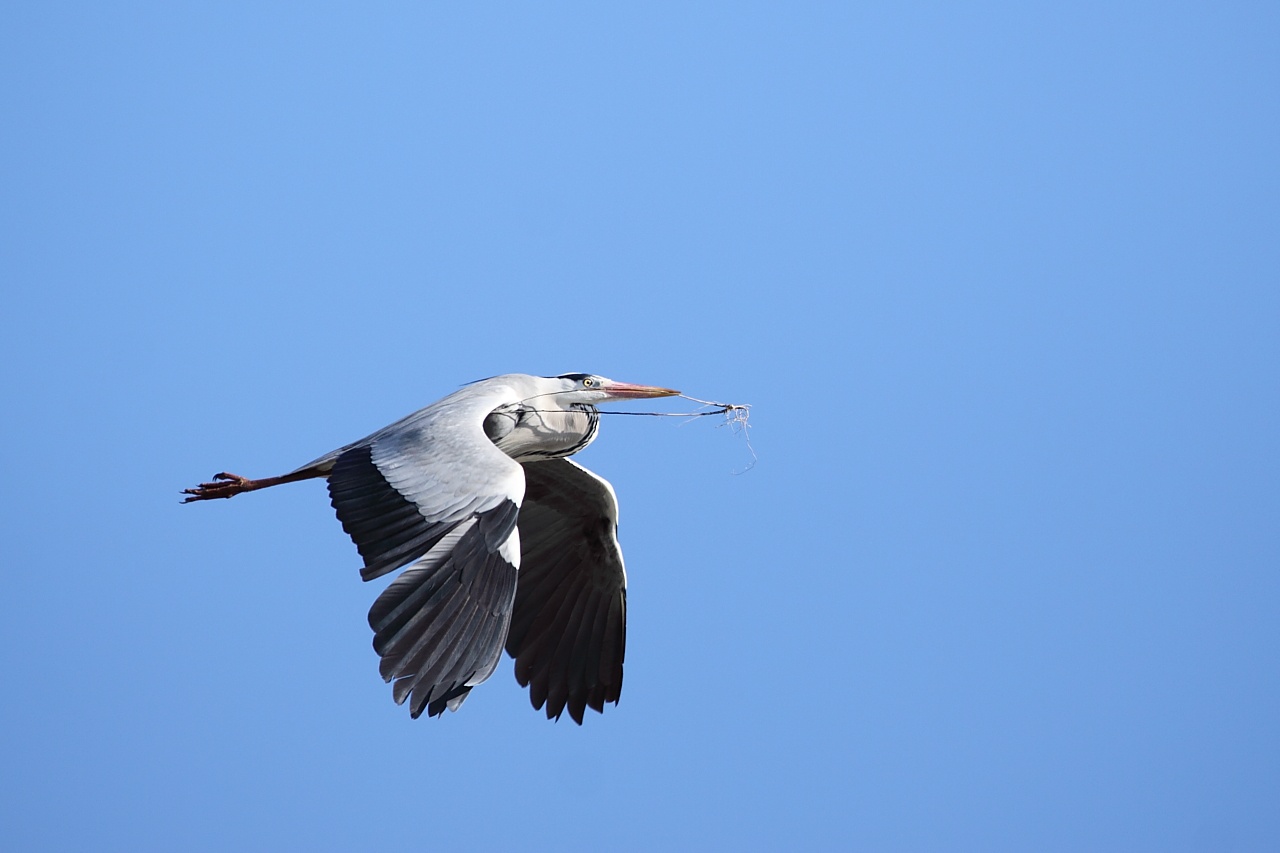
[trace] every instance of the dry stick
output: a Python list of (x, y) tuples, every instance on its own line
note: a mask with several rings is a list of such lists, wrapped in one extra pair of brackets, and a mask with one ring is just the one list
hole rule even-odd
[(735, 470), (731, 472), (736, 475), (745, 473), (753, 468), (758, 460), (758, 456), (751, 443), (749, 433), (749, 418), (751, 405), (747, 404), (729, 404), (703, 400), (682, 394), (675, 395), (700, 404), (704, 407), (711, 407), (710, 410), (680, 413), (676, 412), (630, 412), (607, 409), (596, 410), (603, 415), (645, 416), (664, 417), (682, 417), (688, 419), (720, 414), (725, 415), (726, 421), (718, 426), (729, 425), (734, 433), (742, 432), (752, 458), (751, 462), (741, 470)]
[(758, 457), (751, 443), (749, 433), (749, 423), (750, 405), (728, 404), (698, 399), (681, 393), (680, 397), (712, 408), (707, 411), (698, 411), (686, 413), (652, 412), (623, 412), (612, 410), (600, 410), (601, 414), (637, 416), (656, 416), (693, 418), (719, 414), (725, 415), (725, 423), (719, 426), (729, 425), (734, 433), (741, 432), (752, 457), (751, 461), (744, 469), (732, 471), (735, 475), (745, 473), (755, 466)]

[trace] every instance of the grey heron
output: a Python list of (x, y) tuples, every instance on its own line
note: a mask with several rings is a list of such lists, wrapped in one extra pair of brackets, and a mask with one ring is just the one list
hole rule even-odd
[(254, 480), (226, 473), (185, 492), (185, 502), (215, 499), (305, 479), (325, 478), (333, 509), (363, 559), (362, 578), (367, 581), (405, 567), (377, 598), (368, 614), (383, 679), (391, 683), (395, 702), (408, 701), (411, 717), (458, 709), (471, 690), (494, 672), (504, 648), (515, 660), (515, 678), (529, 688), (532, 705), (557, 720), (565, 709), (579, 725), (588, 706), (598, 712), (621, 696), (626, 629), (626, 575), (617, 536), (617, 498), (609, 482), (568, 459), (597, 437), (600, 403), (680, 394), (670, 389), (617, 382), (591, 374), (573, 373), (550, 378), (512, 373), (475, 382), (362, 439), (324, 455), (285, 475)]

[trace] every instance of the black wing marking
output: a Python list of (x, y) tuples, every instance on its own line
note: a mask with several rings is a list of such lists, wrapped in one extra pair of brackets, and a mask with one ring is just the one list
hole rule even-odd
[(529, 687), (532, 706), (545, 709), (549, 719), (558, 719), (565, 709), (581, 725), (586, 706), (602, 713), (605, 702), (618, 702), (622, 686), (626, 633), (625, 570), (616, 538), (617, 503), (607, 482), (567, 459), (525, 462), (526, 491), (519, 518), (522, 551), (520, 577), (506, 650), (516, 660), (515, 675), (520, 685)]
[(334, 464), (327, 481), (331, 502), (345, 531), (350, 535), (365, 563), (360, 574), (365, 581), (377, 578), (426, 554), (457, 522), (432, 523), (424, 517), (416, 504), (402, 495), (389, 484), (372, 460), (372, 447), (358, 446), (343, 453)]

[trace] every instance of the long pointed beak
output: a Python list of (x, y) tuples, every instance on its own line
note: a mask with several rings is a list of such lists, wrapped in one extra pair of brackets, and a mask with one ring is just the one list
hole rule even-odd
[(682, 392), (660, 387), (639, 385), (620, 382), (610, 382), (600, 388), (612, 398), (621, 400), (626, 399), (638, 399), (674, 396), (678, 395)]

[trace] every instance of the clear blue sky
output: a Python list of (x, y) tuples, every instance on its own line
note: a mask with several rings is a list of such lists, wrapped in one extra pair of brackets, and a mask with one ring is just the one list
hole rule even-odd
[[(1280, 849), (1280, 13), (1275, 3), (1107, 4), (204, 4), (8, 4), (0, 14), (0, 376), (1, 576), (0, 830), (5, 848), (32, 850), (494, 850), (1255, 851)], [(375, 594), (316, 482), (184, 508), (177, 491), (223, 469), (258, 477), (288, 470), (483, 376), (588, 371), (753, 406), (755, 469), (741, 440), (711, 423), (614, 417), (581, 460), (616, 484), (631, 585), (626, 685), (621, 704), (579, 726), (543, 720), (504, 666), (453, 716), (412, 722), (379, 679), (364, 614)]]

